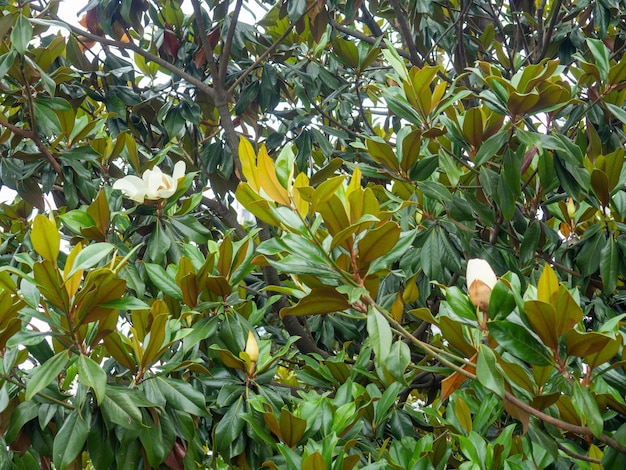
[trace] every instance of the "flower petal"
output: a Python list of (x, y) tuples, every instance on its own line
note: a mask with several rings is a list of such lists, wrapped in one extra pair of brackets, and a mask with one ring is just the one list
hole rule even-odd
[(479, 258), (475, 258), (468, 261), (466, 275), (466, 283), (468, 290), (475, 280), (479, 280), (485, 284), (492, 290), (497, 282), (497, 278), (493, 270), (487, 261)]
[(113, 184), (112, 189), (122, 191), (125, 196), (140, 203), (143, 203), (147, 190), (147, 187), (143, 179), (133, 175), (129, 175), (118, 180)]
[(177, 183), (179, 179), (185, 176), (186, 166), (184, 161), (180, 161), (175, 164), (172, 177), (172, 178), (176, 184)]

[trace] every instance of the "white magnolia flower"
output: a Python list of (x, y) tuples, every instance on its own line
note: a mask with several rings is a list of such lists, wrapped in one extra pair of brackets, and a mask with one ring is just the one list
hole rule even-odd
[(474, 305), (478, 307), (480, 311), (485, 312), (487, 311), (492, 290), (497, 282), (497, 278), (492, 268), (486, 260), (476, 258), (468, 260), (466, 275), (466, 280), (469, 298)]
[(178, 180), (185, 175), (185, 164), (182, 160), (175, 164), (172, 177), (163, 173), (159, 167), (155, 167), (144, 172), (142, 178), (133, 175), (129, 175), (116, 181), (113, 186), (113, 189), (120, 190), (129, 198), (139, 203), (143, 203), (145, 199), (152, 200), (166, 199), (172, 196), (176, 192), (178, 185)]

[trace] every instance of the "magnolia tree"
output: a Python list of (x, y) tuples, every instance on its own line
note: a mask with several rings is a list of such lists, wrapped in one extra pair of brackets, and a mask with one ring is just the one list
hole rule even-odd
[(59, 14), (59, 0), (0, 2), (0, 179), (17, 197), (0, 206), (0, 468), (268, 469), (626, 468), (626, 390), (624, 345), (626, 298), (626, 201), (624, 155), (626, 112), (626, 1), (581, 1), (331, 1), (91, 0), (76, 19)]

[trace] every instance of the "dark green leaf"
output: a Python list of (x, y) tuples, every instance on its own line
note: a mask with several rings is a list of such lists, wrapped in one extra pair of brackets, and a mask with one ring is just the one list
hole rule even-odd
[(182, 292), (172, 277), (170, 277), (163, 267), (157, 264), (151, 263), (145, 263), (145, 266), (148, 276), (154, 285), (164, 293), (173, 298), (178, 300), (182, 300)]
[(492, 321), (488, 323), (489, 333), (507, 352), (520, 359), (531, 364), (542, 366), (547, 366), (553, 363), (552, 357), (544, 345), (539, 342), (524, 326), (508, 321)]
[(46, 387), (57, 378), (60, 373), (65, 369), (69, 361), (68, 351), (62, 351), (36, 368), (26, 387), (26, 391), (25, 396), (26, 400), (30, 400), (38, 393)]
[(59, 469), (64, 469), (70, 466), (78, 457), (82, 451), (85, 445), (89, 431), (88, 425), (84, 418), (79, 414), (78, 410), (75, 410), (70, 413), (54, 438), (53, 456), (55, 467)]

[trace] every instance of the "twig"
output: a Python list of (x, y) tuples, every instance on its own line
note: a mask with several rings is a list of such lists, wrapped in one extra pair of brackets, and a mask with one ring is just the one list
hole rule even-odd
[[(242, 73), (230, 87), (227, 94), (231, 95), (239, 84), (264, 60), (281, 44), (296, 26), (297, 22), (292, 22), (281, 36), (277, 39), (244, 71)], [(310, 11), (317, 5), (314, 1), (309, 8), (305, 12), (302, 16), (306, 15)]]

